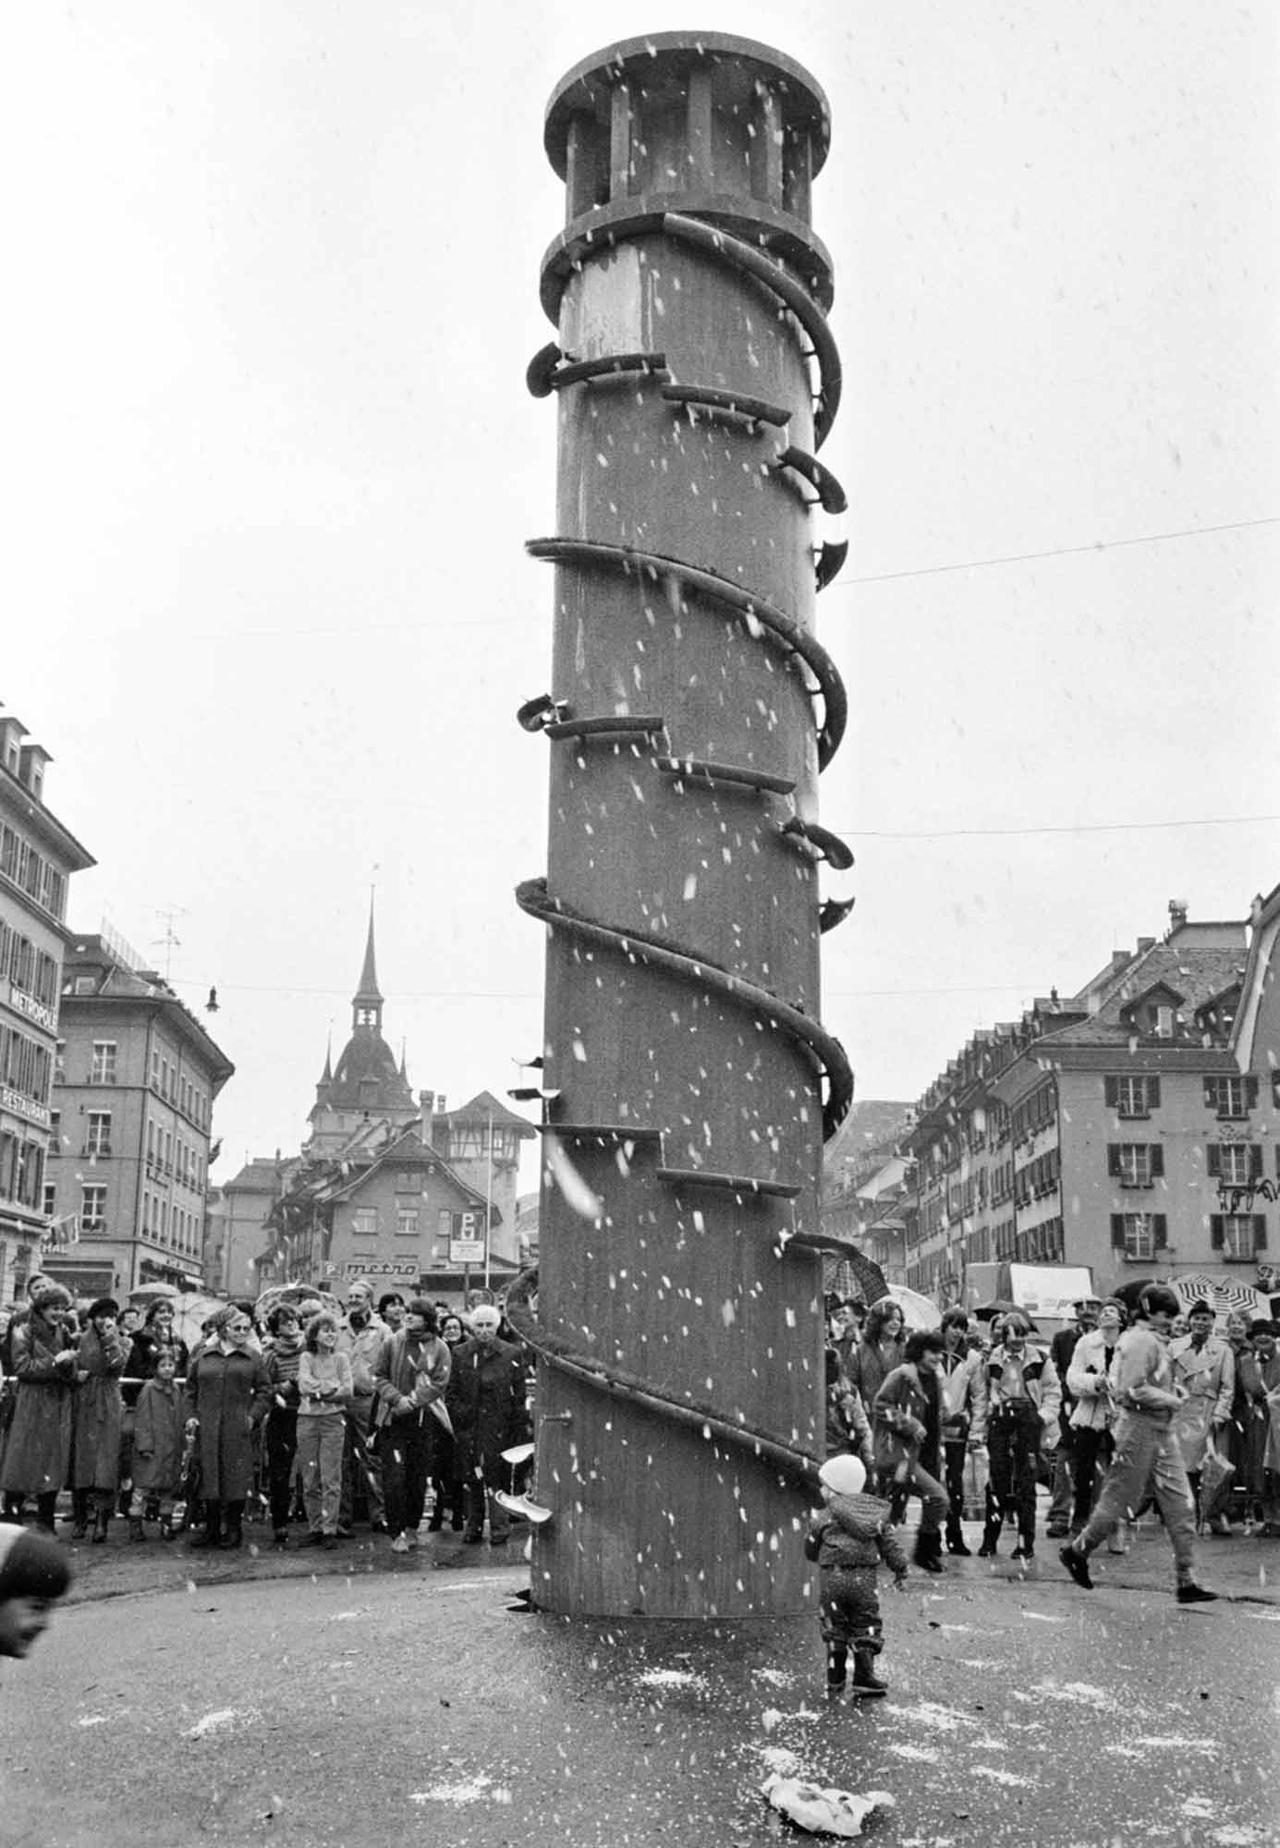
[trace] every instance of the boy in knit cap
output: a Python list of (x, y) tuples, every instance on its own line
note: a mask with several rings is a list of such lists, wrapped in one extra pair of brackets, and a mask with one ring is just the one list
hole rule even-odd
[(907, 1574), (907, 1559), (891, 1527), (889, 1503), (864, 1492), (867, 1471), (861, 1460), (850, 1453), (828, 1458), (818, 1473), (824, 1507), (813, 1512), (804, 1544), (806, 1558), (817, 1561), (820, 1569), (820, 1617), (827, 1648), (827, 1693), (834, 1698), (844, 1691), (847, 1681), (847, 1659), (851, 1644), (856, 1662), (851, 1692), (857, 1697), (880, 1697), (887, 1692), (887, 1683), (875, 1676), (874, 1663), (884, 1644), (876, 1578), (880, 1561), (889, 1566), (900, 1590)]
[(23, 1659), (48, 1625), (49, 1614), (55, 1601), (65, 1593), (71, 1581), (71, 1572), (61, 1547), (49, 1536), (7, 1523), (0, 1525), (0, 1657)]

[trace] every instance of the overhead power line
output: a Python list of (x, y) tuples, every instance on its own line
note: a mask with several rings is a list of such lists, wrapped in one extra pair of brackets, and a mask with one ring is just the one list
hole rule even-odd
[(1128, 547), (1156, 544), (1189, 537), (1214, 535), (1272, 525), (1280, 521), (1280, 516), (1264, 516), (1259, 518), (1198, 527), (1191, 527), (1158, 534), (1140, 535), (1012, 555), (1001, 555), (875, 574), (841, 576), (830, 588), (836, 589), (992, 567), (1043, 561), (1066, 556), (1097, 554)]
[(920, 840), (1046, 835), (1050, 836), (1114, 832), (1163, 830), (1240, 825), (1258, 825), (1280, 821), (1280, 813), (1251, 816), (1191, 818), (1142, 822), (1136, 821), (977, 828), (977, 827), (931, 830), (871, 830), (837, 827), (833, 830), (847, 839)]

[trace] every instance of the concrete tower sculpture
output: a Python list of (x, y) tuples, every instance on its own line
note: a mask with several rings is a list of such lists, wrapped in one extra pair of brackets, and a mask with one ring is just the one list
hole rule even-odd
[(802, 1611), (812, 1604), (796, 1531), (800, 1482), (822, 1456), (824, 1406), (818, 1204), (821, 1145), (848, 1109), (853, 1081), (841, 1047), (819, 1024), (819, 931), (846, 916), (852, 901), (819, 903), (819, 863), (848, 868), (849, 851), (817, 822), (817, 775), (838, 747), (847, 716), (843, 685), (813, 631), (815, 595), (843, 563), (844, 546), (816, 544), (812, 509), (843, 510), (843, 491), (816, 455), (837, 411), (841, 370), (825, 316), (832, 294), (830, 259), (810, 227), (810, 187), (829, 146), (828, 106), (815, 80), (781, 53), (722, 34), (663, 34), (619, 44), (579, 64), (556, 87), (546, 112), (545, 151), (567, 187), (567, 224), (543, 258), (541, 303), (559, 332), (529, 366), (529, 389), (558, 404), (558, 533), (528, 547), (556, 567), (552, 687), (518, 715), (550, 745), (549, 873), (519, 888), (519, 904), (548, 926), (542, 1092), (546, 1149), (536, 1318), (515, 1311), (539, 1352), (536, 1495), (555, 1515), (535, 1531), (533, 1597), (560, 1613), (724, 1616)]

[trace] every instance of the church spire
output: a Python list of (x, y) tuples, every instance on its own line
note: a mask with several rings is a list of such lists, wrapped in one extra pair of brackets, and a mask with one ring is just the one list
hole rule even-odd
[(380, 1033), (383, 997), (377, 985), (375, 954), (373, 898), (371, 894), (366, 950), (358, 988), (353, 1000), (353, 1028), (366, 1027)]

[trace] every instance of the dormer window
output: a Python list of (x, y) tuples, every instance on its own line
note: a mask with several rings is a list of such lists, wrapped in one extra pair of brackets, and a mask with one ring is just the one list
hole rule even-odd
[(1157, 1037), (1166, 1039), (1173, 1038), (1175, 1022), (1175, 1010), (1169, 1005), (1158, 1005), (1152, 1009), (1153, 1021), (1152, 1029)]

